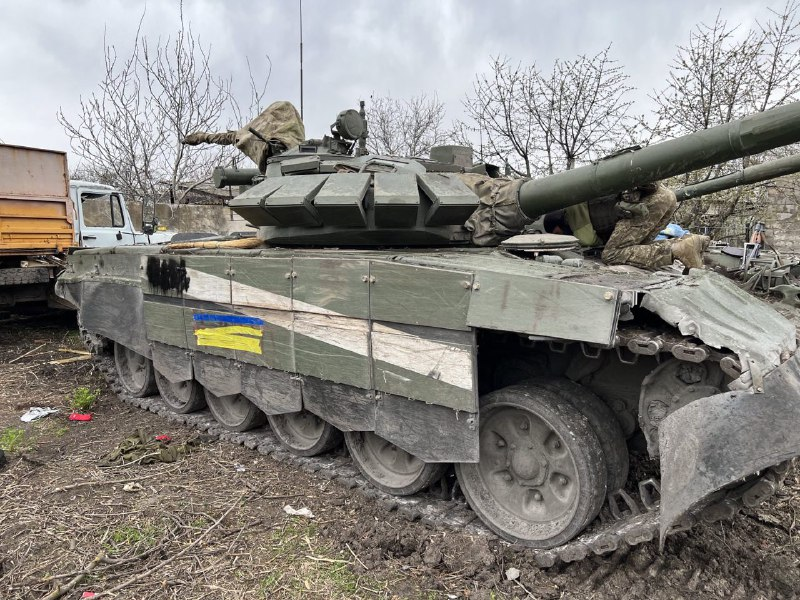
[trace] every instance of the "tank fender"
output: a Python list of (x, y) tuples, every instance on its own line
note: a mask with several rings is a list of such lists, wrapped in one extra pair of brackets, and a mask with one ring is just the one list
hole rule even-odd
[(426, 462), (443, 462), (476, 463), (479, 459), (479, 439), (478, 414), (454, 410), (448, 407), (430, 404), (385, 393), (378, 396), (375, 433), (399, 447)]
[(117, 342), (148, 358), (152, 356), (150, 344), (148, 343), (143, 315), (143, 295), (141, 289), (137, 287), (99, 281), (85, 281), (78, 283), (69, 283), (62, 286), (59, 293), (76, 305), (80, 312), (81, 325), (87, 330)]
[(719, 394), (695, 401), (667, 415), (659, 427), (659, 440), (661, 467), (661, 509), (660, 534), (662, 543), (669, 530), (710, 494), (729, 484), (800, 454), (800, 352), (765, 377), (763, 393), (736, 391)]
[(303, 409), (301, 384), (298, 377), (287, 372), (262, 366), (240, 363), (241, 373), (241, 393), (267, 415), (285, 414), (299, 411)]
[(156, 370), (168, 380), (173, 383), (179, 383), (191, 380), (194, 378), (191, 355), (187, 350), (173, 346), (156, 342), (152, 342), (152, 359)]
[(237, 395), (242, 392), (241, 372), (236, 361), (199, 352), (193, 354), (193, 364), (195, 379), (213, 394), (219, 396)]
[(656, 314), (679, 330), (682, 335), (697, 337), (710, 346), (718, 349), (727, 348), (738, 355), (742, 365), (746, 365), (764, 375), (776, 367), (794, 353), (797, 347), (795, 326), (766, 304), (758, 301), (727, 278), (713, 272), (693, 269), (687, 277), (647, 289), (641, 305), (645, 309)]

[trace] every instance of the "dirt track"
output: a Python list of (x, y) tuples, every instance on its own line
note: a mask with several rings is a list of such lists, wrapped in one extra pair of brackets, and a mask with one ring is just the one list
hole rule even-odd
[[(176, 462), (100, 468), (99, 460), (139, 427), (152, 435), (169, 434), (177, 445), (195, 434), (172, 427), (154, 415), (126, 407), (116, 401), (89, 360), (51, 366), (47, 361), (75, 356), (59, 348), (81, 349), (70, 319), (40, 320), (0, 325), (0, 443), (14, 437), (15, 452), (7, 453), (8, 464), (0, 473), (0, 598), (37, 598), (82, 576), (63, 597), (80, 599), (82, 591), (116, 591), (116, 598), (464, 598), (791, 598), (800, 595), (800, 548), (796, 515), (800, 506), (800, 478), (792, 470), (787, 487), (766, 505), (738, 517), (734, 522), (699, 528), (670, 538), (662, 555), (653, 543), (549, 570), (538, 569), (531, 557), (490, 539), (432, 530), (419, 523), (412, 523), (334, 482), (293, 470), (251, 450), (224, 443), (206, 441)], [(101, 391), (91, 423), (67, 422), (69, 399), (81, 385)], [(29, 406), (57, 406), (63, 412), (26, 426), (18, 418)], [(283, 512), (284, 505), (310, 508), (315, 518), (293, 517)], [(503, 573), (511, 566), (522, 571), (519, 581), (507, 581)]]

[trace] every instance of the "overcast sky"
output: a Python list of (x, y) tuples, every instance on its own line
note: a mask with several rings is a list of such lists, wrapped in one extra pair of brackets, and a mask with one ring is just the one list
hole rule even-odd
[[(435, 93), (446, 104), (448, 119), (462, 115), (461, 101), (478, 72), (488, 70), (490, 56), (503, 56), (548, 70), (554, 58), (572, 58), (580, 54), (594, 54), (612, 42), (612, 57), (621, 62), (630, 77), (630, 84), (638, 90), (635, 112), (646, 113), (651, 108), (646, 96), (662, 86), (678, 44), (685, 44), (692, 28), (699, 22), (712, 22), (720, 9), (728, 23), (746, 29), (767, 16), (767, 6), (783, 7), (783, 0), (623, 0), (495, 1), (379, 0), (303, 0), (305, 121), (308, 137), (324, 135), (340, 110), (358, 106), (358, 100), (375, 94), (402, 97)], [(113, 0), (0, 0), (0, 139), (6, 143), (68, 150), (70, 142), (55, 117), (60, 106), (68, 116), (77, 114), (80, 96), (94, 90), (103, 75), (103, 35), (114, 44), (122, 57), (130, 51), (139, 19), (146, 7), (142, 32), (150, 39), (167, 36), (178, 28), (178, 0), (123, 1)], [(248, 104), (246, 56), (256, 70), (265, 68), (267, 54), (274, 65), (266, 96), (269, 100), (287, 99), (299, 106), (299, 0), (185, 0), (183, 13), (202, 42), (212, 44), (213, 67), (219, 76), (232, 77), (244, 105)]]

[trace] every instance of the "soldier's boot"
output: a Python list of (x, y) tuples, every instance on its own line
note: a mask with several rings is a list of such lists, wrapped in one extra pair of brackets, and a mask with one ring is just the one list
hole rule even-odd
[(708, 248), (711, 239), (707, 236), (692, 234), (688, 234), (674, 242), (671, 249), (673, 258), (679, 260), (688, 268), (702, 268), (703, 264), (702, 253)]

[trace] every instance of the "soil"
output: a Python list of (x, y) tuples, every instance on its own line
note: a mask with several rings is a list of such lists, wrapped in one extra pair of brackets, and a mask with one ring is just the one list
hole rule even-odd
[[(167, 434), (176, 445), (195, 437), (197, 432), (172, 426), (156, 415), (129, 407), (117, 401), (90, 360), (50, 365), (53, 360), (82, 356), (69, 351), (82, 349), (72, 316), (49, 316), (0, 323), (0, 446), (7, 446), (7, 465), (0, 467), (0, 598), (40, 598), (55, 591), (65, 591), (63, 598), (81, 598), (84, 592), (109, 593), (117, 598), (537, 598), (743, 598), (792, 598), (800, 595), (800, 548), (796, 518), (800, 505), (800, 477), (791, 469), (784, 488), (764, 505), (732, 520), (670, 536), (662, 553), (654, 542), (576, 563), (541, 570), (530, 555), (491, 538), (437, 530), (405, 518), (343, 486), (291, 468), (245, 448), (200, 437), (200, 444), (175, 462), (101, 467), (101, 460), (131, 433), (143, 428), (149, 435)], [(97, 395), (90, 422), (68, 422), (70, 400), (80, 386)], [(61, 412), (29, 424), (18, 419), (30, 406), (53, 406)], [(283, 510), (285, 505), (312, 510), (314, 517), (290, 516)], [(510, 568), (519, 569), (519, 579), (507, 580), (505, 573)]]

